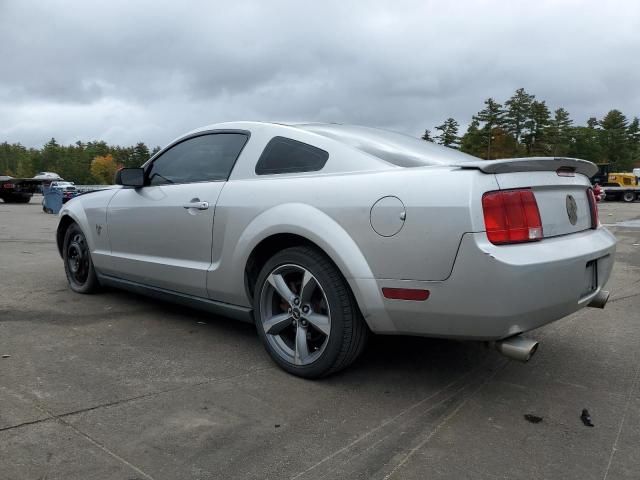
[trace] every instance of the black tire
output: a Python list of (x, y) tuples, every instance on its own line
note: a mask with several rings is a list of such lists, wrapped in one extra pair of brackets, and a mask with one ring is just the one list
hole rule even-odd
[(99, 284), (92, 261), (90, 251), (84, 234), (80, 228), (76, 223), (72, 223), (67, 229), (65, 233), (63, 245), (63, 256), (65, 272), (70, 288), (77, 293), (87, 294), (92, 293), (98, 290)]
[(636, 198), (637, 194), (634, 192), (630, 191), (628, 192), (624, 192), (622, 196), (623, 201), (629, 203), (634, 202)]
[(27, 203), (31, 200), (31, 196), (29, 195), (17, 194), (10, 194), (1, 198), (6, 202), (4, 203)]
[[(267, 351), (275, 362), (287, 372), (305, 378), (319, 378), (338, 372), (353, 363), (363, 351), (368, 337), (369, 331), (346, 280), (326, 255), (315, 247), (290, 247), (279, 252), (267, 261), (259, 274), (254, 291), (254, 317), (258, 333)], [(296, 364), (283, 358), (283, 354), (273, 345), (273, 337), (270, 342), (263, 323), (263, 318), (268, 318), (267, 313), (262, 311), (264, 289), (269, 287), (270, 274), (288, 266), (300, 267), (312, 274), (327, 307), (330, 329), (322, 348), (311, 354), (309, 358), (318, 355), (311, 363), (304, 365)], [(300, 297), (304, 296), (301, 290)]]

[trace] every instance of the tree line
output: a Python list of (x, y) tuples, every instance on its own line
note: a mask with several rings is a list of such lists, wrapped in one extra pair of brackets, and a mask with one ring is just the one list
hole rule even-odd
[[(620, 110), (612, 109), (601, 119), (594, 117), (588, 119), (586, 125), (575, 125), (568, 111), (561, 107), (551, 111), (544, 100), (539, 100), (521, 88), (502, 104), (492, 98), (485, 100), (483, 109), (473, 116), (465, 133), (459, 136), (459, 123), (453, 118), (449, 118), (434, 128), (435, 135), (427, 128), (422, 138), (484, 159), (507, 158), (530, 156), (564, 156), (580, 158), (599, 163), (611, 163), (615, 170), (629, 170), (640, 163), (640, 121), (636, 115), (630, 121)], [(156, 146), (152, 151), (142, 142), (126, 147), (110, 145), (103, 141), (81, 142), (66, 146), (61, 145), (53, 138), (41, 148), (27, 148), (18, 143), (0, 143), (0, 174), (22, 177), (31, 177), (41, 171), (54, 171), (65, 179), (80, 184), (112, 184), (114, 172), (121, 167), (136, 167), (141, 165), (161, 148)]]
[(473, 116), (465, 133), (459, 136), (459, 123), (452, 117), (435, 127), (435, 136), (428, 128), (421, 138), (485, 159), (508, 158), (531, 156), (559, 156), (581, 158), (597, 163), (610, 163), (616, 170), (629, 170), (640, 163), (640, 121), (636, 115), (630, 120), (618, 109), (610, 110), (601, 120), (594, 117), (588, 119), (586, 125), (575, 125), (568, 111), (561, 107), (551, 111), (544, 100), (538, 100), (521, 88), (502, 104), (492, 98), (485, 100), (483, 109)]
[(41, 148), (27, 148), (18, 143), (10, 144), (6, 142), (0, 143), (0, 175), (7, 175), (23, 178), (29, 178), (42, 171), (49, 171), (58, 173), (63, 179), (80, 184), (111, 184), (116, 170), (121, 167), (139, 167), (161, 148), (157, 146), (151, 150), (145, 143), (141, 142), (133, 146), (126, 147), (110, 145), (103, 141), (81, 142), (66, 146), (60, 144), (53, 138)]

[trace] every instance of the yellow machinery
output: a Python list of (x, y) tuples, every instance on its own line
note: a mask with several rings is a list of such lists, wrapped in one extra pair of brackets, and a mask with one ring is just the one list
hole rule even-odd
[(598, 164), (598, 171), (591, 179), (592, 184), (598, 184), (602, 187), (605, 194), (605, 199), (610, 200), (621, 200), (627, 202), (633, 202), (640, 199), (640, 184), (637, 174), (639, 173), (637, 169), (634, 169), (633, 173), (629, 172), (620, 173), (616, 172), (609, 172), (610, 165), (606, 163)]
[(638, 178), (632, 173), (609, 173), (608, 176), (607, 184), (614, 186), (613, 183), (620, 187), (633, 186), (638, 186)]

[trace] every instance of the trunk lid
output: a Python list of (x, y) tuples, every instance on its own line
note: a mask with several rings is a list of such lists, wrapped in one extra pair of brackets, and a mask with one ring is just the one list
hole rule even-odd
[(592, 163), (584, 160), (561, 158), (534, 158), (528, 159), (515, 159), (469, 162), (459, 166), (463, 168), (475, 168), (484, 172), (494, 174), (500, 190), (530, 188), (534, 193), (540, 214), (544, 238), (580, 232), (591, 228), (591, 208), (588, 195), (590, 184), (589, 177), (597, 172), (597, 167)]

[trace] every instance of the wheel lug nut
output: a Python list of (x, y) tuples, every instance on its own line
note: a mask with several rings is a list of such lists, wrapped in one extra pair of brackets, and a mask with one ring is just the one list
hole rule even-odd
[(302, 312), (306, 314), (307, 313), (309, 312), (309, 307), (305, 305), (304, 307), (303, 305)]
[(299, 298), (295, 298), (294, 300), (294, 304), (297, 305), (301, 304), (300, 303), (300, 299)]

